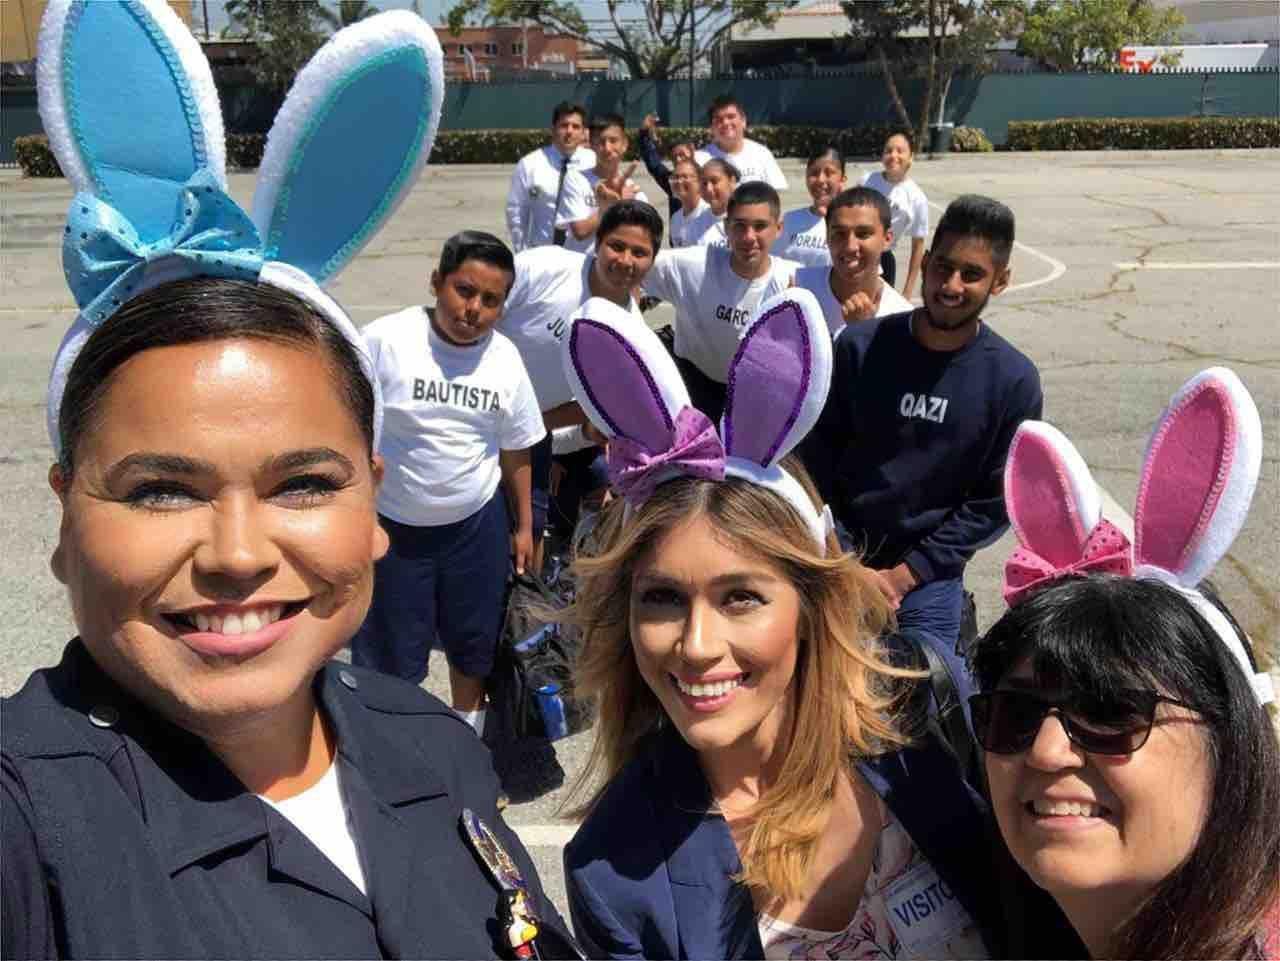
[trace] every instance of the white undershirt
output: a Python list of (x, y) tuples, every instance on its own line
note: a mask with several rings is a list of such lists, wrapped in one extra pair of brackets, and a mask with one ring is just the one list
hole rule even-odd
[(285, 817), (303, 834), (343, 873), (362, 894), (367, 894), (365, 878), (351, 822), (351, 816), (342, 792), (337, 762), (334, 762), (318, 782), (298, 795), (277, 802), (262, 795), (257, 795)]

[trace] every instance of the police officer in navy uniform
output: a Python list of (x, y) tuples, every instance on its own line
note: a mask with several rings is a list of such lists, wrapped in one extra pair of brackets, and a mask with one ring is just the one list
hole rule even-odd
[[(196, 276), (163, 284), (136, 297), (97, 327), (79, 352), (56, 409), (59, 456), (49, 475), (63, 514), (51, 568), (67, 587), (79, 632), (57, 666), (35, 672), (17, 695), (2, 702), (0, 925), (3, 957), (464, 957), (512, 957), (502, 915), (514, 882), (524, 887), (542, 956), (573, 956), (567, 928), (542, 891), (531, 861), (497, 811), (498, 784), (487, 753), (470, 727), (441, 702), (412, 684), (330, 660), (361, 624), (370, 599), (374, 562), (388, 547), (374, 508), (382, 460), (373, 453), (377, 406), (355, 342), (294, 293), (251, 281)], [(491, 871), (461, 821), (472, 811), (505, 849), (512, 870)]]

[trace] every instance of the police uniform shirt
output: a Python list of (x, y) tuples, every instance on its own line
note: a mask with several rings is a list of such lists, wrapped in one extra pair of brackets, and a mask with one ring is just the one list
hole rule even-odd
[(565, 925), (544, 895), (528, 854), (496, 810), (498, 786), (487, 751), (466, 724), (436, 698), (399, 679), (332, 661), (314, 679), (315, 696), (334, 732), (342, 785), (362, 857), (367, 896), (279, 812), (245, 789), (205, 743), (134, 700), (98, 668), (79, 640), (74, 640), (57, 667), (35, 672), (19, 693), (0, 702), (3, 743), (0, 789), (4, 853), (0, 953), (5, 957), (245, 958), (502, 957), (508, 953), (497, 915), (498, 889), (459, 831), (462, 808), (470, 808), (494, 831), (527, 880), (544, 947)]
[(707, 246), (662, 251), (642, 285), (645, 292), (672, 304), (676, 312), (674, 327), (676, 355), (693, 363), (704, 375), (721, 384), (726, 382), (729, 367), (741, 337), (761, 302), (788, 287), (797, 267), (794, 262), (772, 256), (769, 270), (762, 277), (750, 280), (738, 276), (731, 267), (731, 253), (727, 248)]
[[(517, 252), (526, 248), (550, 244), (553, 240), (557, 193), (561, 193), (560, 200), (563, 207), (563, 195), (560, 190), (561, 168), (564, 157), (554, 145), (548, 145), (526, 155), (518, 162), (510, 183), (506, 206), (506, 218), (512, 245)], [(578, 147), (569, 158), (568, 171), (591, 169), (597, 161), (594, 152), (587, 147)]]
[[(572, 391), (563, 368), (560, 342), (575, 310), (591, 297), (589, 278), (594, 256), (550, 246), (522, 252), (516, 256), (516, 278), (498, 329), (515, 344), (528, 372), (541, 410), (545, 412), (573, 400)], [(633, 298), (628, 307), (637, 324), (645, 322)]]
[(493, 497), (501, 479), (499, 451), (530, 448), (546, 435), (534, 390), (515, 344), (495, 331), (471, 346), (459, 347), (444, 341), (431, 326), (423, 307), (413, 307), (373, 321), (362, 330), (383, 393), (384, 421), (380, 450), (387, 468), (377, 503), (379, 512), (399, 523), (421, 527), (451, 524), (473, 515)]
[(772, 249), (774, 255), (795, 261), (805, 266), (830, 266), (831, 260), (828, 244), (825, 217), (814, 213), (809, 207), (789, 211), (783, 216), (782, 229)]
[[(593, 169), (583, 170), (570, 170), (566, 179), (564, 194), (555, 226), (566, 231), (563, 247), (567, 249), (582, 252), (594, 251), (596, 240), (593, 233), (582, 239), (575, 238), (569, 228), (571, 224), (588, 218), (595, 214), (597, 207), (595, 189), (602, 179)], [(635, 200), (651, 203), (642, 190), (634, 195)], [(626, 184), (635, 188), (635, 182), (629, 179)]]
[[(795, 286), (804, 288), (814, 294), (818, 301), (833, 337), (837, 336), (848, 326), (844, 318), (841, 304), (832, 291), (830, 283), (830, 267), (815, 266), (798, 269), (795, 274)], [(880, 301), (875, 317), (882, 317), (914, 310), (913, 305), (890, 285), (882, 282)]]
[(732, 154), (727, 153), (714, 143), (710, 143), (695, 153), (695, 160), (701, 166), (711, 159), (721, 159), (733, 165), (740, 175), (739, 184), (754, 181), (763, 181), (779, 192), (787, 190), (788, 183), (771, 151), (764, 145), (745, 137), (739, 152)]

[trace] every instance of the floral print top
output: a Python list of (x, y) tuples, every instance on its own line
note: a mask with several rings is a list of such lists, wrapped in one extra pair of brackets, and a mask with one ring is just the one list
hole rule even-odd
[(874, 853), (871, 870), (860, 902), (850, 923), (839, 932), (816, 931), (778, 920), (762, 913), (758, 919), (760, 937), (768, 959), (916, 959), (983, 959), (991, 957), (975, 922), (882, 801), (881, 810), (884, 825)]

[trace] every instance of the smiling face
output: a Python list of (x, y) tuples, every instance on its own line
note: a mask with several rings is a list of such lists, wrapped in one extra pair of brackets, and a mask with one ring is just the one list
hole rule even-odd
[(752, 276), (766, 268), (769, 261), (770, 249), (781, 231), (781, 222), (769, 203), (738, 203), (727, 217), (726, 232), (732, 257), (732, 266), (741, 276)]
[(789, 720), (799, 644), (800, 595), (778, 568), (733, 546), (704, 515), (698, 515), (661, 536), (635, 569), (631, 588), (630, 635), (639, 672), (685, 740), (700, 753), (751, 743), (768, 754)]
[(806, 186), (810, 194), (815, 209), (824, 212), (830, 202), (845, 186), (846, 178), (839, 165), (829, 158), (821, 158), (810, 163), (806, 170)]
[(718, 147), (727, 153), (735, 153), (742, 147), (746, 128), (746, 117), (736, 105), (729, 105), (716, 110), (710, 119), (710, 130), (712, 138)]
[(461, 346), (473, 344), (487, 335), (501, 317), (507, 295), (514, 278), (509, 272), (495, 265), (476, 259), (467, 259), (447, 276), (441, 277), (438, 270), (432, 273), (431, 283), (436, 299), (434, 319), (435, 330), (448, 342)]
[(680, 201), (683, 209), (687, 212), (696, 208), (700, 199), (700, 180), (698, 168), (691, 160), (678, 161), (672, 171), (669, 182), (673, 193)]
[(597, 157), (597, 169), (606, 179), (616, 176), (620, 164), (629, 146), (629, 140), (624, 129), (614, 124), (593, 132), (591, 139), (591, 145)]
[(910, 145), (906, 137), (900, 134), (895, 134), (887, 139), (882, 152), (882, 163), (885, 179), (895, 183), (901, 181), (908, 173), (912, 163), (913, 157)]
[(335, 375), (319, 348), (307, 349), (259, 340), (230, 339), (145, 350), (116, 368), (93, 422), (76, 447), (74, 473), (68, 481), (55, 466), (50, 477), (64, 510), (53, 568), (67, 586), (80, 635), (97, 662), (124, 687), (182, 726), (201, 733), (267, 715), (300, 696), (307, 697), (312, 676), (357, 630), (369, 605), (373, 562), (388, 549), (374, 509), (381, 461), (370, 462), (366, 438), (335, 388)]
[(1010, 274), (1008, 266), (995, 263), (990, 243), (979, 237), (950, 234), (935, 235), (933, 248), (925, 253), (922, 285), (924, 304), (929, 324), (938, 330), (957, 331), (976, 324), (990, 297), (1001, 294), (1009, 284)]
[(718, 215), (723, 215), (727, 209), (728, 202), (738, 182), (727, 175), (719, 165), (708, 164), (701, 172), (701, 190), (703, 199), (709, 204), (713, 212)]
[(830, 215), (827, 226), (827, 240), (834, 271), (844, 282), (858, 284), (878, 273), (881, 254), (892, 244), (892, 233), (884, 228), (879, 211), (871, 205), (847, 205), (836, 208)]
[(639, 286), (652, 266), (655, 254), (653, 238), (649, 231), (641, 225), (624, 223), (598, 238), (593, 274), (592, 292), (596, 295), (607, 297), (624, 304), (632, 290)]
[[(1010, 852), (1031, 878), (1065, 904), (1104, 897), (1112, 904), (1138, 902), (1189, 856), (1205, 824), (1211, 802), (1213, 767), (1203, 722), (1187, 708), (1160, 702), (1148, 741), (1132, 754), (1112, 756), (1089, 753), (1069, 741), (1057, 714), (1046, 716), (1030, 749), (1014, 755), (985, 754), (993, 809)], [(1024, 660), (998, 685), (1002, 688), (1036, 689), (1029, 663)]]

